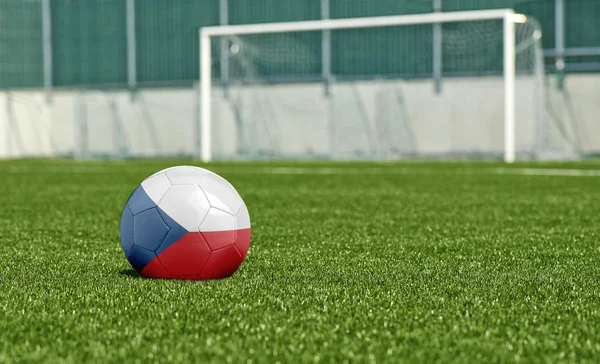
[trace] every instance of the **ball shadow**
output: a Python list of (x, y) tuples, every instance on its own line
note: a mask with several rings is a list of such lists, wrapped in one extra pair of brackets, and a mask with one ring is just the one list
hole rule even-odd
[(130, 268), (131, 269), (124, 269), (119, 272), (119, 275), (128, 277), (132, 278), (136, 278), (138, 279), (142, 278), (135, 270)]
[(124, 277), (138, 279), (148, 279), (152, 280), (156, 279), (161, 280), (166, 280), (181, 281), (188, 282), (211, 281), (223, 281), (232, 278), (233, 274), (217, 278), (205, 279), (206, 280), (200, 279), (202, 280), (192, 279), (185, 279), (173, 277), (161, 278), (146, 278), (137, 273), (134, 269), (131, 268), (127, 269), (122, 269), (118, 274)]

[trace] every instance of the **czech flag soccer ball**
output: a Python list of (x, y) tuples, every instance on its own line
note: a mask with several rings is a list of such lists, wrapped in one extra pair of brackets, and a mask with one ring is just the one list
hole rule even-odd
[(144, 180), (133, 192), (125, 205), (120, 222), (120, 236), (123, 249), (128, 260), (132, 266), (140, 275), (150, 278), (172, 278), (196, 280), (203, 279), (217, 279), (231, 276), (238, 268), (246, 256), (250, 242), (250, 220), (248, 211), (241, 197), (230, 183), (223, 178), (205, 169), (189, 166), (179, 166), (160, 171)]

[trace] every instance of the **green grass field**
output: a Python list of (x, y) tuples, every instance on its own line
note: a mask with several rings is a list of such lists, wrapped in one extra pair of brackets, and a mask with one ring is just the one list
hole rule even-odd
[(247, 203), (252, 219), (252, 242), (247, 259), (233, 278), (207, 282), (165, 281), (140, 279), (128, 265), (119, 242), (119, 221), (122, 207), (137, 184), (159, 169), (190, 161), (99, 162), (77, 163), (69, 161), (0, 161), (0, 363), (33, 362), (103, 363), (274, 362), (454, 362), (477, 363), (510, 362), (600, 362), (600, 162), (514, 165), (510, 167), (493, 163), (409, 163), (387, 164), (361, 163), (226, 163), (207, 166), (233, 183)]

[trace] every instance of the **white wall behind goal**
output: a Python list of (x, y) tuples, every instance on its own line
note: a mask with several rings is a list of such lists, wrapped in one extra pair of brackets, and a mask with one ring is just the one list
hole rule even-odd
[[(325, 98), (322, 84), (271, 85), (247, 87), (240, 91), (256, 96), (242, 98), (244, 111), (256, 114), (254, 118), (270, 118), (277, 120), (276, 125), (264, 124), (245, 134), (246, 143), (274, 143), (282, 154), (304, 156), (327, 154), (333, 142), (341, 153), (350, 148), (345, 142), (349, 141), (355, 149), (370, 149), (369, 144), (390, 136), (374, 135), (368, 136), (366, 130), (382, 130), (374, 127), (384, 111), (386, 119), (399, 120), (392, 131), (400, 145), (410, 144), (417, 155), (432, 155), (473, 150), (502, 150), (503, 132), (503, 91), (501, 78), (482, 78), (446, 79), (442, 95), (435, 94), (430, 80), (360, 82), (334, 84), (332, 99)], [(16, 91), (0, 93), (0, 157), (71, 155), (83, 157), (128, 156), (150, 157), (184, 155), (197, 155), (197, 98), (193, 88), (145, 90), (134, 98), (126, 91), (103, 92), (99, 91), (56, 91), (52, 104), (46, 104), (42, 91)], [(596, 95), (600, 94), (600, 75), (571, 75), (567, 80), (565, 94), (551, 86), (546, 87), (549, 93), (546, 102), (551, 114), (575, 133), (580, 150), (585, 153), (600, 152), (600, 131), (600, 125), (597, 121), (600, 110)], [(235, 155), (240, 149), (239, 117), (230, 103), (219, 96), (219, 90), (214, 90), (215, 145), (220, 155)], [(534, 102), (530, 83), (520, 84), (517, 78), (517, 150), (531, 149), (535, 131), (534, 119), (531, 115)], [(331, 139), (330, 108), (336, 108), (335, 137)], [(381, 107), (384, 97), (402, 98), (391, 103), (392, 107)], [(268, 100), (268, 105), (250, 105), (261, 100)]]

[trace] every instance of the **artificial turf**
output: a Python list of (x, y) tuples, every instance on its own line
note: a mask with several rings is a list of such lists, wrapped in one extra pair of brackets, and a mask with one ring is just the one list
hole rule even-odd
[(119, 214), (129, 194), (145, 177), (167, 166), (193, 163), (189, 161), (97, 162), (39, 161), (0, 161), (0, 363), (27, 362), (109, 363), (262, 362), (472, 362), (600, 362), (600, 175), (522, 175), (523, 168), (553, 168), (600, 169), (600, 162), (505, 166), (497, 163), (226, 163), (207, 166), (233, 183), (245, 200), (252, 218), (252, 243), (246, 261), (231, 279), (203, 282), (151, 280), (139, 278), (129, 266), (119, 242)]

